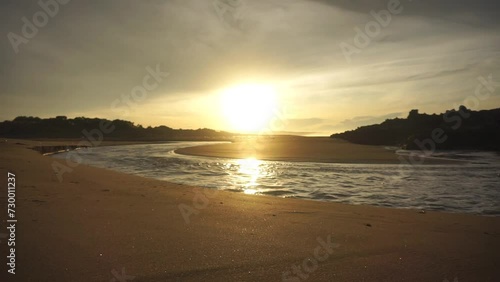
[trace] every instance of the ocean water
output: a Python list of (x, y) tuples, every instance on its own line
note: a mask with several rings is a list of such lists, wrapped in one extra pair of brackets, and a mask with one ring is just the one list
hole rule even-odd
[[(430, 165), (386, 164), (343, 164), (300, 162), (264, 161), (253, 159), (233, 159), (190, 156), (175, 154), (175, 149), (207, 144), (207, 142), (172, 142), (161, 144), (133, 145), (92, 148), (88, 153), (79, 153), (85, 164), (167, 181), (182, 184), (260, 195), (266, 195), (353, 204), (363, 204), (399, 208), (408, 208), (500, 216), (500, 155), (492, 152), (445, 152), (436, 153), (431, 157), (464, 160), (463, 164)], [(53, 154), (54, 158), (66, 159), (69, 153)], [(409, 151), (397, 151), (401, 155), (409, 154)]]

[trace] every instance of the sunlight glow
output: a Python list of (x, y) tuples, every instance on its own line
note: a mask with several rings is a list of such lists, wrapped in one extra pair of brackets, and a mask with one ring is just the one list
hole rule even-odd
[(260, 166), (262, 162), (253, 158), (248, 158), (246, 159), (242, 159), (237, 161), (239, 168), (238, 172), (244, 175), (246, 184), (245, 183), (244, 194), (255, 194), (259, 191), (253, 188), (258, 185), (257, 181), (260, 176), (261, 171)]
[(253, 195), (255, 195), (258, 191), (255, 189), (245, 189), (244, 192), (244, 194)]
[(248, 133), (254, 133), (265, 129), (271, 119), (272, 118), (277, 106), (277, 97), (276, 92), (272, 86), (257, 84), (243, 84), (229, 88), (222, 92), (221, 97), (221, 105), (224, 116), (232, 128), (232, 130)]

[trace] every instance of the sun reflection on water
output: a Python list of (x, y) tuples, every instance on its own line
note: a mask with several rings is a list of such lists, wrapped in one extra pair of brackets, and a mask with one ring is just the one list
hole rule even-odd
[(260, 166), (263, 162), (254, 158), (249, 158), (245, 159), (237, 160), (237, 163), (239, 166), (238, 172), (244, 183), (244, 194), (255, 194), (259, 192), (259, 190), (254, 188), (258, 185), (257, 181), (261, 175), (261, 170)]
[(255, 189), (246, 189), (243, 191), (245, 193), (243, 194), (254, 195), (259, 191)]

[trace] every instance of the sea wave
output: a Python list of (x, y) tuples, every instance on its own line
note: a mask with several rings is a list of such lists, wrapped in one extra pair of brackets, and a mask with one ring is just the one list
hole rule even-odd
[[(344, 164), (301, 162), (267, 161), (251, 159), (231, 159), (188, 156), (174, 153), (176, 149), (207, 144), (207, 142), (170, 142), (172, 143), (100, 147), (94, 148), (82, 158), (85, 164), (177, 183), (223, 190), (243, 192), (249, 194), (264, 195), (355, 204), (372, 205), (399, 208), (408, 208), (500, 216), (500, 155), (489, 152), (438, 152), (431, 157), (440, 158), (469, 160), (465, 164), (427, 165), (361, 164)], [(54, 158), (66, 158), (67, 153), (53, 155)], [(407, 151), (397, 151), (401, 154), (412, 153)]]

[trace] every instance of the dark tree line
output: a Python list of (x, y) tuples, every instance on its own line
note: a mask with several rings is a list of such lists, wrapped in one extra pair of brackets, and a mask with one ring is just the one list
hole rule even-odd
[(376, 125), (363, 126), (353, 130), (331, 135), (332, 138), (340, 138), (357, 144), (376, 145), (399, 146), (408, 149), (428, 149), (435, 145), (435, 149), (442, 150), (464, 149), (469, 150), (489, 150), (500, 151), (500, 109), (476, 111), (471, 111), (462, 105), (458, 110), (451, 110), (441, 114), (421, 114), (416, 110), (412, 110), (406, 119), (397, 118), (393, 119), (389, 119), (380, 124)]
[(140, 125), (136, 125), (132, 122), (124, 120), (111, 120), (96, 118), (77, 117), (70, 119), (65, 116), (59, 116), (52, 118), (43, 118), (28, 116), (20, 116), (10, 121), (5, 121), (0, 123), (0, 136), (6, 138), (84, 138), (84, 129), (88, 132), (99, 129), (103, 123), (107, 123), (113, 130), (103, 133), (105, 139), (110, 140), (216, 140), (226, 140), (234, 135), (230, 133), (212, 130), (207, 128), (193, 130), (189, 129), (175, 129), (165, 126), (149, 127), (145, 128)]

